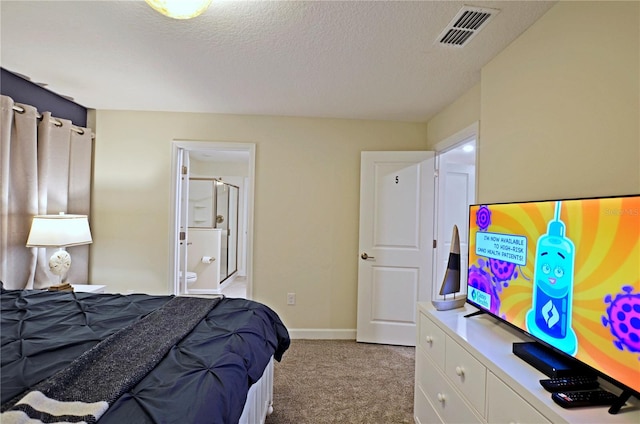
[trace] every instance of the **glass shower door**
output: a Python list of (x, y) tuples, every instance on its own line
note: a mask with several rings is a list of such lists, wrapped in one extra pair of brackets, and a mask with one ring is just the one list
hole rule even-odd
[(216, 223), (215, 227), (222, 230), (220, 273), (220, 283), (224, 282), (227, 278), (233, 275), (237, 270), (238, 223), (238, 204), (239, 198), (238, 194), (239, 188), (221, 181), (216, 181)]

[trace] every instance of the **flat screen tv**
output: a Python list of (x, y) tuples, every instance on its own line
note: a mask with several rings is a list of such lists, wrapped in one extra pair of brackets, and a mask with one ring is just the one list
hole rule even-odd
[(640, 391), (640, 195), (471, 205), (469, 216), (469, 259), (466, 302), (531, 336), (555, 353), (573, 358), (619, 386), (626, 393), (637, 396)]

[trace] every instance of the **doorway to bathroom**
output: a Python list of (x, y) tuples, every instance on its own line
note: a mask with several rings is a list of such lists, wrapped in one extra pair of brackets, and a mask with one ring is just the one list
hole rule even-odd
[(172, 141), (172, 173), (173, 177), (172, 192), (172, 219), (170, 291), (177, 295), (192, 294), (224, 294), (230, 297), (240, 297), (251, 298), (252, 285), (253, 208), (255, 164), (255, 144), (241, 143)]

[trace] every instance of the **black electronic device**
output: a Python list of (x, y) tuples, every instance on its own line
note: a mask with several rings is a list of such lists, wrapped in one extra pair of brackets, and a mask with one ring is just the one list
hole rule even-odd
[(599, 383), (597, 377), (592, 375), (578, 375), (574, 376), (561, 377), (546, 379), (541, 379), (540, 383), (544, 389), (552, 393), (559, 392), (585, 390), (589, 390), (599, 388)]
[(614, 404), (618, 400), (618, 396), (612, 393), (602, 389), (595, 389), (593, 390), (558, 392), (551, 394), (552, 398), (556, 403), (565, 408), (585, 407), (594, 406), (609, 406)]
[(559, 354), (555, 351), (539, 343), (533, 342), (522, 342), (520, 343), (513, 343), (512, 352), (517, 356), (537, 369), (549, 377), (565, 377), (575, 375), (586, 371), (586, 367), (582, 366), (580, 363), (565, 356)]

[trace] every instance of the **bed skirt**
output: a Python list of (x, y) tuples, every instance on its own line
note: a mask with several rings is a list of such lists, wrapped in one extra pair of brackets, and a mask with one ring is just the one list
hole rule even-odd
[(250, 387), (244, 409), (238, 424), (264, 424), (267, 416), (273, 412), (273, 395), (274, 361), (273, 356), (267, 365), (261, 378)]

